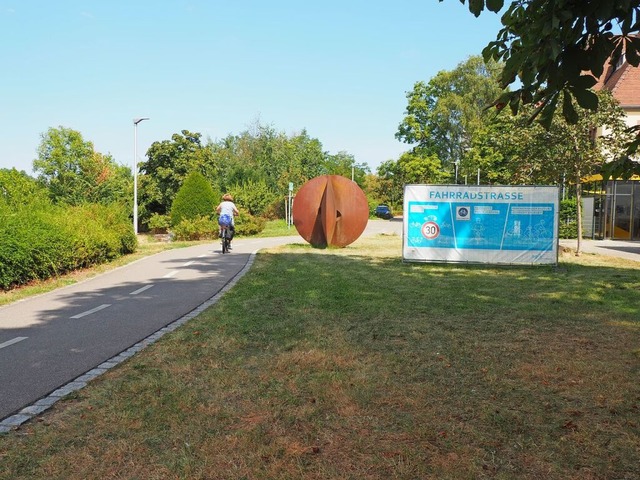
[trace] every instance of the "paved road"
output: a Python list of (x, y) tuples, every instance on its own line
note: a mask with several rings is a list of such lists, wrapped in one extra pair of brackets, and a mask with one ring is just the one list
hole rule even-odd
[[(601, 240), (590, 240), (586, 239), (581, 241), (581, 252), (589, 254), (597, 254), (621, 258), (640, 262), (640, 241)], [(560, 240), (560, 245), (576, 250), (577, 244), (577, 240)]]

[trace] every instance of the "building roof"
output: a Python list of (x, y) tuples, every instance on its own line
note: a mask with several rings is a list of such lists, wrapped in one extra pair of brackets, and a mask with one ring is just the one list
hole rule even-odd
[(615, 99), (620, 103), (621, 107), (627, 107), (640, 106), (640, 67), (634, 67), (624, 60), (617, 64), (607, 64), (602, 75), (594, 87), (594, 91), (603, 89), (611, 91)]

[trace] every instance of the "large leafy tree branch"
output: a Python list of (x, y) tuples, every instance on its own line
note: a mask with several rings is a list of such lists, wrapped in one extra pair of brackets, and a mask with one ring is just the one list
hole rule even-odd
[[(599, 98), (599, 109), (593, 110), (577, 107), (578, 120), (572, 123), (568, 122), (562, 115), (555, 115), (549, 129), (529, 120), (533, 106), (527, 105), (522, 108), (518, 115), (503, 115), (498, 124), (508, 126), (494, 131), (491, 141), (508, 146), (504, 151), (512, 172), (511, 183), (541, 184), (566, 183), (573, 185), (578, 201), (578, 242), (577, 253), (581, 248), (581, 186), (584, 178), (596, 172), (609, 156), (619, 156), (628, 142), (628, 135), (624, 121), (625, 114), (609, 91), (602, 91), (597, 94)], [(602, 135), (595, 135), (600, 128)]]
[[(535, 106), (532, 116), (548, 128), (557, 109), (561, 106), (563, 116), (568, 122), (575, 123), (578, 119), (577, 106), (592, 110), (598, 107), (598, 98), (591, 89), (602, 74), (608, 62), (624, 56), (631, 66), (637, 67), (640, 62), (640, 39), (634, 35), (640, 30), (640, 0), (514, 0), (506, 9), (501, 18), (503, 28), (499, 31), (496, 39), (483, 50), (483, 58), (504, 61), (501, 82), (504, 87), (520, 81), (520, 88), (505, 93), (493, 103), (498, 109), (508, 105), (515, 114), (522, 105), (531, 104)], [(459, 0), (468, 5), (470, 12), (477, 16), (485, 9), (497, 13), (503, 9), (505, 0)], [(609, 166), (609, 172), (621, 174), (640, 173), (640, 165), (629, 160), (628, 156)], [(627, 155), (635, 154), (640, 144), (640, 136), (627, 145)]]

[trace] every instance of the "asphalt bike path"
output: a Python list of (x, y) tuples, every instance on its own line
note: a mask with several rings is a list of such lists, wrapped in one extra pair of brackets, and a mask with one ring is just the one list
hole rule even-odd
[[(24, 300), (0, 308), (0, 432), (7, 431), (43, 411), (56, 401), (97, 375), (82, 376), (98, 367), (98, 374), (119, 362), (118, 356), (204, 304), (218, 293), (242, 272), (257, 249), (289, 243), (305, 242), (298, 236), (258, 239), (235, 239), (231, 254), (222, 254), (220, 241), (184, 248), (165, 251), (118, 268), (77, 284)], [(69, 382), (76, 383), (65, 389)]]

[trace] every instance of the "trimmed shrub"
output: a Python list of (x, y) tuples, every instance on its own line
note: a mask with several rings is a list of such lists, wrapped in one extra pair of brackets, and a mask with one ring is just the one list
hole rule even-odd
[(43, 279), (66, 271), (72, 264), (72, 248), (66, 240), (63, 230), (51, 224), (50, 220), (55, 209), (51, 208), (47, 212), (36, 210), (30, 212), (22, 210), (17, 212), (13, 215), (3, 217), (0, 228), (0, 287), (5, 290), (13, 286), (27, 283), (37, 279)]
[(241, 210), (239, 215), (235, 219), (235, 230), (237, 235), (254, 235), (259, 233), (263, 231), (266, 224), (266, 220), (260, 217), (256, 217), (252, 215)]
[(127, 253), (135, 251), (137, 241), (128, 216), (123, 207), (116, 205), (107, 206), (88, 204), (76, 207), (53, 206), (49, 203), (35, 203), (31, 205), (23, 205), (14, 211), (0, 210), (0, 288), (6, 290), (35, 280), (44, 279), (80, 268), (102, 263)]
[(152, 233), (157, 234), (166, 233), (170, 225), (170, 217), (167, 215), (161, 215), (157, 213), (153, 213), (148, 222), (148, 226)]
[(187, 240), (191, 241), (217, 238), (219, 229), (217, 222), (206, 216), (200, 216), (193, 219), (184, 219), (171, 229), (174, 235), (176, 240)]
[(564, 239), (576, 239), (578, 234), (577, 229), (577, 222), (576, 221), (565, 224), (560, 223), (559, 228), (559, 238)]
[(178, 191), (172, 204), (170, 216), (172, 226), (177, 226), (184, 220), (194, 220), (200, 217), (212, 217), (217, 204), (217, 200), (213, 189), (209, 183), (201, 173), (197, 171), (193, 171), (186, 179)]
[(261, 216), (268, 220), (282, 219), (286, 219), (286, 205), (289, 199), (284, 197), (282, 198), (275, 198), (265, 209)]
[(577, 238), (577, 202), (575, 198), (571, 199), (561, 200), (559, 211), (559, 238), (568, 239), (573, 239)]

